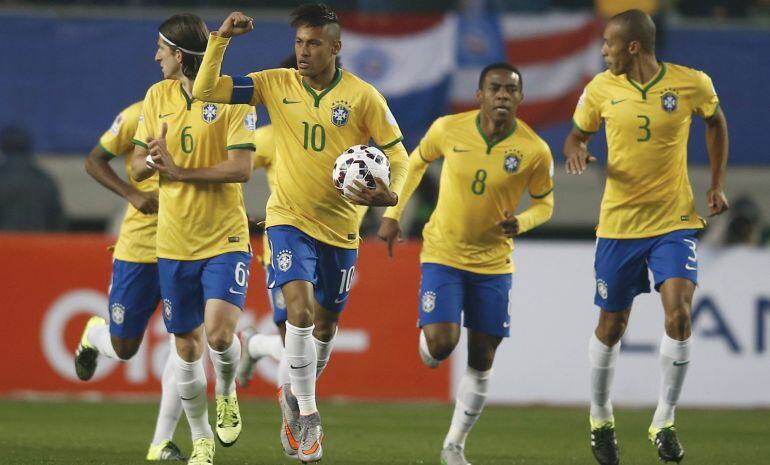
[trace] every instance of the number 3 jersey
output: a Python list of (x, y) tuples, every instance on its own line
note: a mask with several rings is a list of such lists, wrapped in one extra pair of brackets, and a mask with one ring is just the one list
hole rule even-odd
[[(163, 123), (169, 125), (166, 137), (168, 150), (179, 167), (198, 168), (211, 167), (227, 160), (229, 149), (254, 149), (254, 132), (256, 128), (256, 115), (253, 108), (246, 105), (234, 105), (207, 103), (189, 97), (178, 80), (165, 80), (150, 87), (143, 103), (143, 111), (133, 143), (147, 148), (147, 139), (160, 136)], [(198, 183), (171, 181), (160, 177), (157, 237), (157, 257), (176, 260), (199, 260), (230, 252), (249, 252), (248, 228), (241, 183)]]
[(702, 228), (703, 220), (696, 214), (693, 195), (687, 172), (687, 145), (693, 112), (706, 119), (715, 115), (719, 102), (711, 80), (705, 73), (682, 66), (660, 62), (660, 69), (657, 75), (644, 85), (632, 81), (625, 74), (617, 76), (608, 71), (598, 74), (586, 87), (578, 102), (573, 119), (575, 126), (584, 133), (595, 133), (604, 119), (608, 149), (607, 176), (597, 232), (598, 237), (615, 239), (652, 237), (676, 230)]

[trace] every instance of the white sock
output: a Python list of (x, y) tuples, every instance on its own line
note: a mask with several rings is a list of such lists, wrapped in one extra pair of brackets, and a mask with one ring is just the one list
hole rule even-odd
[(283, 342), (279, 334), (269, 334), (271, 335), (257, 333), (248, 340), (247, 347), (249, 355), (253, 358), (260, 358), (266, 356), (270, 357), (277, 361), (281, 359), (284, 351)]
[(325, 342), (313, 337), (316, 348), (317, 357), (316, 374), (316, 379), (318, 379), (327, 365), (330, 358), (333, 347), (334, 340), (336, 336), (338, 328), (335, 328), (335, 333), (329, 341)]
[(88, 331), (87, 337), (91, 344), (95, 346), (99, 353), (111, 359), (124, 361), (116, 353), (111, 341), (111, 337), (109, 329), (109, 325), (96, 325)]
[(175, 368), (174, 372), (176, 379), (179, 396), (189, 424), (193, 441), (202, 438), (213, 439), (213, 433), (208, 421), (207, 400), (206, 388), (207, 383), (203, 366), (202, 358), (194, 362), (187, 362), (180, 358), (172, 345)]
[(483, 410), (487, 395), (489, 380), (491, 376), (492, 370), (480, 371), (467, 367), (459, 386), (456, 397), (454, 411), (449, 431), (444, 441), (443, 447), (453, 444), (464, 448), (466, 438)]
[(423, 361), (428, 367), (433, 368), (437, 367), (440, 363), (440, 361), (434, 358), (430, 352), (427, 341), (424, 331), (421, 330), (419, 337), (419, 350), (421, 357)]
[(612, 404), (610, 400), (610, 390), (613, 379), (615, 368), (615, 363), (621, 346), (620, 342), (611, 347), (605, 345), (592, 333), (589, 343), (589, 352), (591, 393), (590, 415), (593, 420), (598, 422), (610, 420), (613, 418), (613, 411)]
[(173, 336), (171, 336), (172, 343), (162, 376), (162, 392), (158, 415), (154, 434), (152, 442), (153, 445), (158, 445), (164, 441), (173, 439), (174, 432), (182, 412), (182, 405), (177, 386), (175, 374), (174, 359), (171, 351), (174, 347)]
[(301, 415), (309, 415), (317, 411), (315, 396), (316, 369), (317, 361), (316, 347), (313, 341), (312, 333), (315, 326), (303, 328), (294, 326), (287, 322), (286, 326), (285, 349), (286, 358), (289, 365), (289, 376), (292, 392), (298, 400)]
[(231, 346), (225, 350), (221, 352), (216, 351), (209, 346), (209, 352), (216, 376), (215, 392), (219, 395), (229, 395), (235, 392), (235, 379), (237, 372), (241, 354), (241, 347), (239, 337), (233, 337)]
[(284, 354), (279, 361), (278, 365), (277, 374), (277, 387), (281, 387), (286, 384), (290, 384), (289, 371), (289, 366), (286, 357), (284, 352)]
[(680, 396), (690, 359), (692, 336), (684, 341), (675, 340), (664, 334), (660, 346), (660, 352), (659, 357), (661, 369), (661, 383), (658, 404), (653, 417), (652, 425), (660, 428), (674, 424), (675, 408)]

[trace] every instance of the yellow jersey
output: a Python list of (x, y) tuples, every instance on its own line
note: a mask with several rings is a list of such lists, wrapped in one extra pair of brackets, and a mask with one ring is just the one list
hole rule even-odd
[[(162, 123), (168, 123), (167, 147), (177, 165), (186, 168), (210, 167), (227, 160), (229, 149), (254, 149), (254, 132), (256, 128), (256, 115), (253, 109), (245, 105), (229, 105), (208, 103), (193, 99), (185, 92), (180, 81), (165, 80), (150, 87), (143, 103), (143, 115), (134, 138), (134, 143), (146, 147), (147, 139), (160, 135)], [(171, 181), (160, 177), (157, 243), (157, 257), (178, 260), (199, 260), (230, 252), (249, 252), (249, 236), (241, 183), (198, 183)]]
[(609, 70), (598, 74), (586, 87), (578, 102), (573, 118), (576, 128), (585, 133), (595, 133), (604, 119), (608, 147), (607, 178), (597, 231), (597, 237), (614, 239), (652, 237), (676, 230), (702, 228), (705, 221), (696, 214), (693, 195), (687, 172), (687, 145), (693, 112), (706, 119), (716, 114), (719, 101), (711, 80), (705, 73), (682, 66), (661, 62), (658, 74), (644, 85), (632, 81), (625, 75), (614, 76)]
[[(339, 68), (329, 86), (319, 91), (309, 86), (296, 69), (271, 69), (238, 77), (220, 76), (221, 62), (229, 40), (212, 34), (209, 38), (205, 56), (193, 92), (213, 100), (264, 105), (268, 110), (275, 133), (276, 154), (275, 173), (276, 183), (267, 205), (266, 226), (290, 225), (319, 241), (339, 248), (356, 249), (359, 243), (357, 211), (355, 205), (346, 200), (334, 186), (332, 180), (333, 165), (338, 156), (353, 145), (374, 143), (383, 149), (400, 147), (402, 134), (384, 99), (374, 87), (352, 74)], [(396, 191), (405, 177), (406, 153), (401, 161), (391, 157), (391, 188)]]
[[(155, 241), (157, 226), (157, 214), (145, 214), (137, 210), (132, 204), (128, 203), (113, 254), (114, 258), (124, 261), (138, 263), (152, 263), (157, 262)], [(158, 173), (153, 174), (150, 178), (140, 182), (134, 181), (131, 177), (131, 162), (134, 146), (132, 142), (141, 114), (142, 102), (136, 102), (123, 110), (118, 114), (111, 126), (99, 139), (99, 146), (106, 155), (113, 157), (124, 155), (126, 171), (132, 186), (143, 192), (158, 191)]]
[(515, 268), (510, 256), (514, 247), (513, 240), (506, 237), (497, 222), (504, 218), (504, 211), (515, 212), (525, 189), (535, 201), (543, 199), (545, 214), (532, 218), (527, 215), (519, 216), (520, 234), (549, 219), (553, 206), (553, 159), (548, 145), (523, 121), (516, 119), (512, 130), (497, 140), (491, 142), (481, 129), (479, 110), (437, 118), (410, 157), (409, 173), (398, 206), (387, 209), (384, 216), (398, 220), (409, 197), (417, 186), (429, 162), (444, 156), (437, 205), (423, 231), (423, 246), (420, 259), (424, 263), (436, 263), (481, 274), (500, 274), (513, 272)]
[[(264, 168), (270, 192), (274, 192), (276, 187), (275, 166), (275, 158), (276, 148), (274, 134), (274, 130), (272, 125), (265, 125), (258, 128), (255, 132), (255, 142), (256, 148), (253, 157), (253, 170)], [(263, 266), (271, 262), (271, 252), (266, 235), (263, 235), (263, 254), (261, 260)], [(358, 223), (359, 228), (368, 209), (368, 206), (356, 206)]]

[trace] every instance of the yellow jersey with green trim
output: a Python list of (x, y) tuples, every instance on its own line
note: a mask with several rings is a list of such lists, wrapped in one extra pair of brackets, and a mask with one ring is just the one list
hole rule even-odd
[[(258, 128), (255, 132), (255, 142), (256, 148), (253, 157), (253, 169), (256, 170), (261, 168), (265, 170), (268, 184), (270, 191), (274, 192), (276, 188), (275, 163), (276, 146), (275, 143), (275, 132), (272, 125), (265, 125)], [(263, 234), (263, 252), (261, 261), (264, 266), (271, 262), (271, 252), (267, 236)], [(368, 210), (368, 206), (355, 206), (357, 213), (358, 229), (365, 215)]]
[(614, 76), (609, 70), (598, 74), (586, 87), (578, 102), (574, 115), (574, 125), (584, 133), (595, 133), (604, 119), (608, 149), (607, 178), (596, 236), (603, 238), (640, 238), (656, 236), (676, 230), (702, 228), (705, 222), (696, 214), (693, 195), (687, 172), (687, 145), (693, 112), (707, 120), (716, 113), (719, 101), (710, 78), (705, 73), (682, 66), (661, 62), (658, 74), (644, 85), (632, 81), (625, 75)]
[[(420, 258), (422, 263), (436, 263), (480, 274), (497, 274), (512, 273), (515, 269), (511, 256), (514, 247), (513, 240), (506, 237), (497, 222), (504, 218), (504, 211), (515, 212), (525, 191), (535, 198), (543, 198), (553, 193), (553, 161), (549, 146), (523, 121), (516, 119), (512, 130), (495, 141), (490, 141), (481, 129), (479, 110), (437, 118), (410, 157), (418, 156), (428, 163), (444, 156), (437, 205), (423, 231), (423, 245)], [(389, 217), (399, 217), (405, 203), (400, 201), (398, 206), (385, 213)]]
[[(256, 128), (256, 115), (253, 108), (246, 105), (213, 104), (192, 99), (184, 90), (180, 81), (165, 80), (150, 87), (143, 103), (143, 115), (134, 138), (134, 143), (146, 147), (147, 138), (160, 136), (162, 123), (169, 125), (166, 137), (168, 149), (178, 167), (197, 168), (211, 167), (227, 160), (229, 149), (254, 149), (254, 132)], [(159, 206), (157, 240), (157, 254), (159, 258), (178, 260), (199, 260), (230, 252), (249, 252), (248, 228), (241, 183), (199, 183), (170, 181), (161, 177), (159, 184)]]
[(263, 104), (268, 110), (275, 133), (275, 184), (267, 205), (266, 226), (289, 225), (324, 243), (341, 248), (354, 249), (358, 247), (359, 216), (355, 205), (346, 200), (334, 186), (332, 180), (333, 165), (338, 156), (353, 145), (374, 143), (383, 148), (393, 146), (402, 140), (401, 132), (383, 97), (369, 84), (348, 72), (338, 68), (333, 82), (323, 91), (312, 90), (295, 69), (272, 69), (248, 74), (253, 83), (252, 105)]
[[(114, 258), (124, 261), (138, 263), (157, 263), (156, 246), (157, 214), (145, 214), (137, 210), (132, 204), (128, 203), (126, 212), (121, 225), (119, 235), (113, 253)], [(140, 182), (134, 181), (131, 177), (131, 160), (133, 155), (134, 145), (132, 141), (141, 115), (142, 101), (133, 104), (121, 111), (116, 117), (111, 126), (99, 139), (99, 146), (106, 155), (113, 157), (124, 156), (126, 173), (132, 186), (143, 192), (158, 191), (158, 173), (153, 174), (150, 178)]]

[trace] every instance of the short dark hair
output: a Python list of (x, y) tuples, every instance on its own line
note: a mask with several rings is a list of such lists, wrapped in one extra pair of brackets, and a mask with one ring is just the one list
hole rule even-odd
[(627, 43), (633, 41), (639, 41), (642, 50), (651, 53), (655, 51), (655, 47), (656, 27), (654, 22), (648, 14), (638, 9), (631, 9), (617, 14), (610, 18), (609, 22), (617, 22), (621, 27), (622, 33)]
[[(297, 69), (298, 67), (297, 63), (296, 54), (291, 54), (279, 63), (278, 68), (292, 68)], [(337, 55), (335, 59), (335, 66), (341, 69), (342, 65), (341, 58)]]
[[(209, 31), (204, 21), (197, 15), (185, 13), (174, 15), (164, 21), (159, 27), (159, 32), (176, 46), (166, 43), (174, 50), (184, 49), (195, 52), (205, 52), (209, 34)], [(182, 64), (182, 71), (184, 75), (190, 79), (195, 79), (203, 58), (203, 55), (194, 55), (181, 50), (183, 55)]]
[(30, 134), (24, 127), (16, 125), (9, 125), (0, 129), (0, 152), (6, 156), (27, 156), (32, 154), (32, 140)]
[(328, 6), (322, 3), (307, 3), (301, 5), (291, 12), (291, 27), (296, 28), (301, 26), (318, 27), (325, 26), (329, 24), (340, 24), (338, 15)]
[(487, 66), (482, 70), (479, 78), (478, 87), (480, 91), (483, 87), (484, 81), (486, 76), (489, 71), (500, 69), (511, 71), (517, 75), (519, 79), (519, 91), (523, 90), (523, 78), (520, 71), (513, 65), (509, 63), (505, 62), (497, 62)]

